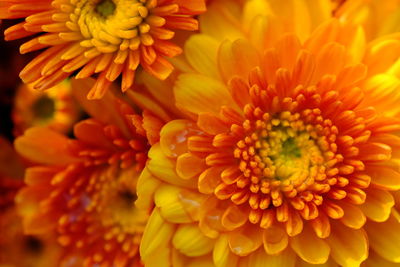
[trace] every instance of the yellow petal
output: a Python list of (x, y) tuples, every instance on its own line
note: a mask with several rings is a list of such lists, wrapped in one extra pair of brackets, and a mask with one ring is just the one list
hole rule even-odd
[(263, 239), (264, 248), (266, 253), (272, 255), (274, 255), (278, 254), (284, 250), (287, 246), (289, 241), (288, 236), (284, 229), (278, 226), (272, 226), (264, 230)]
[(138, 180), (137, 185), (136, 193), (138, 198), (135, 202), (135, 205), (139, 208), (145, 210), (151, 210), (151, 209), (153, 205), (153, 195), (157, 188), (158, 187), (159, 187), (162, 182), (154, 177), (148, 170), (147, 168), (144, 168), (140, 175)]
[(206, 34), (213, 37), (217, 40), (222, 41), (226, 39), (234, 40), (238, 38), (244, 37), (242, 30), (236, 25), (240, 24), (239, 18), (241, 17), (241, 7), (237, 1), (232, 1), (228, 0), (226, 1), (221, 0), (217, 1), (214, 1), (207, 5), (207, 11), (199, 17), (199, 23), (201, 26), (201, 31)]
[(180, 225), (177, 230), (173, 238), (172, 242), (175, 248), (183, 254), (191, 257), (195, 257), (207, 254), (213, 249), (215, 241), (207, 237), (200, 231), (199, 227), (195, 224), (187, 224), (183, 225)]
[(226, 86), (219, 81), (203, 75), (186, 73), (179, 76), (174, 88), (176, 100), (176, 105), (180, 108), (189, 112), (196, 114), (203, 112), (211, 112), (218, 114), (222, 105), (235, 106)]
[(260, 56), (251, 44), (246, 41), (242, 39), (240, 39), (233, 42), (226, 41), (221, 44), (218, 53), (218, 65), (220, 73), (223, 79), (227, 81), (236, 76), (240, 76), (247, 80), (248, 75), (251, 70), (259, 65), (259, 60)]
[(374, 221), (381, 222), (387, 220), (391, 212), (391, 210), (394, 205), (394, 199), (392, 195), (387, 191), (378, 189), (369, 188), (365, 190), (366, 194), (366, 202), (359, 206), (364, 213), (369, 219)]
[(389, 261), (400, 263), (400, 222), (393, 217), (395, 216), (390, 216), (388, 220), (384, 222), (377, 223), (372, 221), (367, 223), (366, 226), (371, 248), (378, 254), (382, 257)]
[(290, 248), (289, 248), (282, 252), (277, 255), (270, 255), (266, 254), (264, 250), (261, 247), (260, 249), (248, 256), (242, 259), (239, 264), (239, 267), (294, 267), (296, 262), (296, 256)]
[(331, 248), (331, 255), (335, 261), (339, 264), (344, 267), (348, 267), (359, 266), (368, 256), (368, 242), (366, 234), (363, 229), (357, 230), (352, 229), (345, 226), (338, 222), (331, 221), (331, 225), (332, 229), (331, 234), (327, 239), (327, 241)]
[(163, 219), (158, 208), (154, 208), (154, 209), (149, 219), (143, 234), (140, 246), (140, 254), (143, 259), (145, 259), (153, 257), (157, 257), (156, 251), (161, 248), (167, 248), (170, 241), (174, 232), (174, 225), (167, 222)]
[(156, 205), (160, 210), (162, 217), (168, 221), (174, 223), (187, 223), (192, 222), (192, 220), (184, 208), (183, 204), (180, 200), (180, 191), (184, 189), (169, 185), (162, 185), (156, 190), (154, 197), (154, 201)]
[(213, 259), (215, 266), (216, 267), (230, 267), (235, 266), (239, 258), (238, 256), (233, 254), (230, 249), (229, 246), (228, 239), (228, 235), (224, 234), (221, 234), (216, 241), (215, 246), (213, 252)]
[(207, 76), (219, 79), (219, 73), (217, 67), (217, 60), (218, 42), (214, 39), (207, 35), (197, 34), (190, 37), (185, 44), (185, 54), (188, 61), (196, 71)]
[(175, 161), (167, 157), (162, 151), (159, 144), (156, 144), (149, 150), (148, 155), (150, 159), (147, 165), (148, 170), (155, 176), (159, 179), (165, 182), (175, 185), (192, 188), (197, 188), (197, 184), (194, 179), (188, 180), (183, 179), (179, 177), (175, 170), (176, 166)]
[(209, 255), (207, 255), (205, 256), (193, 258), (183, 267), (215, 267), (212, 257)]
[(290, 239), (290, 244), (292, 248), (297, 254), (301, 258), (305, 261), (314, 264), (320, 264), (324, 263), (328, 260), (329, 256), (330, 249), (328, 245), (324, 240), (317, 237), (313, 231), (307, 226), (305, 226), (302, 232), (298, 235)]
[(377, 267), (375, 266), (384, 267), (399, 267), (400, 265), (397, 263), (388, 261), (383, 258), (376, 253), (372, 250), (370, 250), (370, 253), (367, 260), (363, 263), (363, 266), (368, 267)]
[(362, 210), (357, 206), (343, 201), (340, 205), (344, 211), (344, 215), (340, 220), (343, 224), (351, 228), (358, 229), (359, 229), (365, 224), (366, 220), (366, 218)]

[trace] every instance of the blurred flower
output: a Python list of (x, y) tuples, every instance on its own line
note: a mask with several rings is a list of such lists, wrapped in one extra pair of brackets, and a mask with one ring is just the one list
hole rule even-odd
[(31, 267), (54, 266), (58, 266), (58, 261), (60, 254), (60, 249), (55, 242), (49, 235), (43, 236), (36, 236), (24, 235), (21, 220), (16, 211), (14, 203), (14, 198), (18, 191), (22, 188), (24, 184), (22, 179), (23, 175), (23, 167), (16, 153), (12, 148), (10, 143), (4, 139), (0, 137), (0, 234), (0, 267)]
[[(138, 248), (144, 227), (148, 218), (148, 210), (140, 210), (135, 207), (137, 180), (145, 164), (149, 147), (159, 140), (159, 130), (165, 122), (148, 111), (144, 111), (142, 116), (136, 114), (128, 104), (108, 93), (102, 100), (92, 101), (85, 100), (85, 95), (94, 82), (85, 80), (75, 81), (73, 87), (87, 112), (94, 117), (75, 124), (74, 132), (75, 139), (70, 139), (47, 128), (32, 128), (27, 130), (24, 135), (16, 140), (15, 145), (18, 152), (28, 159), (35, 162), (37, 165), (26, 170), (25, 180), (28, 186), (21, 190), (17, 197), (18, 208), (23, 218), (25, 231), (30, 234), (57, 232), (59, 243), (63, 246), (66, 256), (81, 255), (85, 266), (141, 266)], [(155, 110), (163, 108), (155, 106)]]
[(20, 77), (27, 83), (35, 83), (35, 89), (43, 90), (52, 87), (78, 70), (77, 78), (85, 78), (99, 73), (98, 80), (88, 94), (88, 98), (93, 99), (101, 98), (111, 83), (122, 75), (122, 92), (132, 87), (136, 70), (140, 64), (145, 70), (160, 79), (165, 79), (172, 70), (172, 65), (164, 58), (174, 56), (181, 53), (181, 49), (170, 41), (174, 36), (174, 30), (195, 30), (199, 27), (193, 16), (205, 11), (204, 1), (166, 0), (161, 1), (151, 0), (121, 0), (117, 1), (107, 0), (25, 0), (21, 1), (7, 0), (0, 0), (0, 18), (6, 19), (19, 18), (25, 18), (24, 22), (19, 23), (5, 31), (5, 40), (12, 40), (42, 33), (20, 47), (21, 54), (47, 48), (21, 71)]
[(362, 25), (365, 30), (367, 39), (371, 40), (380, 36), (397, 32), (400, 30), (400, 0), (387, 0), (383, 1), (375, 0), (346, 0), (335, 13), (335, 16), (348, 23), (352, 23)]
[(79, 107), (72, 95), (70, 81), (66, 80), (44, 92), (36, 91), (31, 84), (22, 84), (17, 90), (14, 100), (13, 112), (12, 114), (14, 125), (14, 132), (16, 136), (21, 135), (27, 129), (34, 126), (46, 126), (62, 133), (67, 133), (72, 130), (73, 124), (78, 120), (80, 113)]
[[(379, 262), (400, 262), (400, 223), (399, 204), (400, 174), (398, 169), (400, 140), (398, 133), (400, 129), (398, 80), (394, 68), (399, 65), (399, 48), (385, 44), (399, 41), (398, 36), (389, 36), (366, 44), (362, 27), (329, 18), (330, 2), (318, 1), (319, 5), (312, 5), (305, 1), (280, 2), (276, 1), (249, 0), (241, 10), (231, 2), (215, 1), (200, 19), (203, 34), (192, 36), (185, 45), (186, 62), (178, 62), (181, 73), (173, 88), (177, 106), (192, 119), (172, 120), (162, 128), (159, 143), (152, 146), (149, 152), (149, 161), (139, 181), (138, 203), (151, 209), (150, 194), (155, 205), (144, 233), (140, 249), (145, 266), (264, 266), (285, 267), (314, 265), (355, 267), (366, 260), (369, 253), (379, 256)], [(225, 40), (216, 33), (226, 32), (230, 40)], [(317, 20), (322, 23), (314, 30)]]

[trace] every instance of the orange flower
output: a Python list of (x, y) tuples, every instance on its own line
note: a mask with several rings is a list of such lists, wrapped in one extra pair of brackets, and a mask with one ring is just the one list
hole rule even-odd
[(30, 127), (37, 126), (45, 126), (63, 133), (67, 133), (72, 130), (73, 124), (78, 120), (80, 113), (79, 107), (73, 98), (72, 94), (70, 81), (66, 80), (47, 91), (41, 92), (33, 89), (33, 85), (29, 84), (21, 85), (17, 90), (14, 101), (12, 116), (14, 124), (14, 134), (17, 136), (21, 135), (24, 131)]
[(136, 70), (139, 64), (148, 72), (160, 79), (164, 79), (172, 72), (172, 65), (164, 58), (174, 56), (181, 53), (181, 49), (170, 41), (174, 36), (174, 29), (195, 31), (198, 26), (193, 16), (205, 12), (205, 5), (203, 0), (190, 1), (180, 0), (120, 0), (116, 1), (108, 0), (25, 0), (21, 1), (9, 0), (0, 0), (0, 19), (25, 18), (24, 22), (19, 23), (5, 31), (5, 37), (8, 41), (42, 33), (20, 47), (22, 53), (48, 48), (22, 70), (20, 77), (27, 83), (35, 83), (35, 88), (42, 90), (50, 88), (79, 70), (76, 78), (85, 78), (99, 73), (98, 80), (88, 95), (89, 99), (101, 98), (111, 83), (122, 74), (122, 92), (132, 87)]
[[(47, 128), (32, 128), (26, 131), (24, 135), (16, 140), (15, 146), (20, 154), (37, 164), (26, 171), (25, 180), (28, 186), (21, 190), (16, 199), (19, 210), (24, 220), (24, 228), (27, 233), (34, 234), (49, 232), (57, 232), (59, 244), (65, 247), (65, 256), (81, 256), (84, 262), (83, 266), (92, 266), (98, 264), (102, 266), (141, 266), (138, 249), (144, 227), (148, 217), (147, 210), (141, 211), (135, 207), (137, 179), (146, 162), (148, 147), (159, 139), (159, 130), (164, 122), (146, 110), (141, 117), (135, 113), (130, 106), (107, 93), (101, 101), (83, 101), (82, 103), (88, 113), (94, 116), (75, 125), (74, 132), (75, 139), (70, 139)], [(81, 100), (94, 82), (84, 81), (74, 86)]]
[[(140, 250), (145, 266), (264, 266), (289, 267), (314, 265), (356, 267), (368, 258), (369, 251), (390, 262), (400, 262), (398, 241), (400, 237), (399, 206), (394, 206), (400, 187), (400, 174), (398, 170), (400, 139), (397, 133), (400, 129), (398, 81), (396, 77), (400, 52), (396, 47), (384, 44), (398, 42), (398, 36), (391, 36), (366, 44), (362, 28), (342, 23), (335, 19), (328, 19), (311, 33), (310, 14), (322, 14), (325, 9), (319, 10), (303, 1), (293, 1), (294, 6), (267, 1), (255, 0), (246, 2), (241, 15), (231, 4), (224, 9), (223, 4), (215, 3), (200, 21), (225, 27), (230, 39), (220, 42), (211, 24), (201, 24), (204, 34), (192, 36), (185, 45), (186, 65), (180, 64), (181, 73), (173, 88), (177, 106), (192, 118), (171, 121), (162, 128), (159, 143), (152, 146), (149, 152), (149, 162), (140, 180), (138, 204), (152, 208), (149, 198), (153, 199), (155, 206), (144, 233)], [(300, 25), (286, 20), (285, 10), (304, 20)], [(241, 27), (228, 26), (236, 20)], [(235, 34), (247, 39), (234, 39)], [(220, 18), (211, 10), (219, 10)]]

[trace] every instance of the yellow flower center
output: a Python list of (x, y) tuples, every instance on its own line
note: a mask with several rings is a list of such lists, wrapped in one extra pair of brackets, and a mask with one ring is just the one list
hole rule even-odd
[(303, 181), (309, 174), (309, 169), (322, 164), (324, 160), (321, 155), (321, 151), (315, 142), (316, 136), (312, 126), (307, 126), (300, 120), (298, 120), (299, 114), (292, 115), (288, 112), (280, 114), (280, 117), (261, 125), (262, 129), (257, 134), (259, 138), (254, 144), (257, 156), (256, 160), (259, 161), (258, 156), (261, 160), (259, 165), (263, 171), (262, 179), (269, 179), (281, 181), (290, 180), (290, 183), (296, 184)]
[(120, 50), (124, 51), (128, 49), (135, 50), (139, 47), (140, 43), (147, 45), (152, 45), (154, 41), (149, 33), (150, 29), (150, 25), (145, 20), (149, 14), (149, 5), (146, 5), (147, 0), (79, 0), (74, 6), (74, 10), (71, 14), (70, 21), (67, 25), (71, 30), (78, 30), (85, 39), (79, 44), (88, 48), (93, 47), (97, 48), (97, 51), (104, 53), (111, 53)]

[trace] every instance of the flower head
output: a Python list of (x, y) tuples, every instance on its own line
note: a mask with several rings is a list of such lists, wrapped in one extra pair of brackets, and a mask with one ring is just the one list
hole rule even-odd
[[(117, 100), (111, 94), (107, 94), (101, 101), (86, 101), (86, 111), (96, 114), (101, 108), (102, 114), (75, 124), (74, 133), (75, 139), (70, 139), (48, 128), (32, 128), (26, 131), (24, 135), (16, 140), (15, 145), (20, 154), (32, 161), (35, 165), (26, 171), (25, 180), (28, 186), (21, 190), (16, 199), (19, 211), (23, 217), (25, 232), (32, 234), (51, 232), (56, 233), (58, 241), (65, 249), (65, 257), (78, 257), (83, 259), (83, 266), (92, 266), (98, 263), (104, 266), (141, 266), (138, 248), (148, 216), (147, 210), (141, 211), (135, 207), (137, 179), (146, 162), (149, 146), (158, 140), (158, 130), (164, 122), (149, 112), (144, 112), (142, 117), (133, 111), (131, 107), (122, 101)], [(76, 84), (82, 98), (94, 82), (87, 81)]]
[[(277, 3), (267, 10), (270, 1), (246, 1), (241, 25), (229, 40), (218, 42), (211, 29), (203, 28), (205, 34), (192, 36), (184, 47), (189, 66), (183, 69), (174, 86), (176, 105), (192, 118), (171, 121), (162, 128), (159, 143), (150, 148), (147, 179), (161, 184), (152, 188), (143, 183), (143, 188), (154, 191), (155, 206), (144, 234), (141, 246), (141, 254), (146, 266), (157, 266), (162, 261), (169, 261), (172, 266), (202, 262), (208, 266), (297, 266), (303, 264), (328, 264), (344, 266), (359, 266), (368, 256), (369, 250), (388, 261), (399, 262), (398, 236), (398, 209), (394, 208), (396, 193), (391, 193), (400, 189), (397, 149), (400, 143), (398, 132), (400, 128), (399, 107), (393, 104), (399, 97), (396, 86), (391, 86), (397, 77), (389, 71), (393, 63), (392, 56), (400, 53), (395, 47), (380, 50), (382, 45), (395, 37), (366, 44), (362, 28), (328, 19), (309, 34), (301, 30), (311, 30), (310, 25), (299, 25), (275, 18), (273, 10), (293, 9)], [(305, 21), (309, 21), (306, 15), (312, 8), (302, 1), (295, 1), (301, 5)], [(227, 8), (223, 21), (235, 10)], [(211, 13), (200, 21), (218, 18)], [(256, 14), (258, 9), (269, 11), (262, 16)], [(234, 35), (241, 35), (246, 39), (234, 39)], [(155, 260), (154, 253), (165, 256)], [(382, 65), (374, 65), (378, 58)]]
[(83, 0), (77, 1), (67, 0), (26, 0), (16, 2), (12, 0), (0, 0), (0, 18), (6, 19), (17, 18), (25, 18), (25, 21), (15, 25), (5, 31), (5, 36), (8, 41), (33, 35), (40, 34), (24, 44), (20, 48), (21, 53), (25, 53), (46, 48), (42, 53), (23, 69), (20, 75), (24, 82), (35, 83), (35, 88), (41, 90), (50, 88), (77, 71), (76, 78), (84, 78), (98, 74), (98, 78), (96, 83), (88, 94), (89, 99), (101, 98), (111, 83), (122, 75), (122, 91), (127, 91), (133, 84), (136, 70), (140, 64), (148, 72), (160, 79), (165, 79), (172, 70), (172, 65), (164, 58), (174, 56), (181, 53), (181, 49), (170, 41), (174, 36), (174, 30), (196, 30), (198, 26), (193, 16), (202, 13), (205, 9), (204, 1), (161, 0)]
[(44, 92), (40, 92), (33, 89), (33, 85), (29, 84), (23, 84), (18, 88), (15, 96), (12, 116), (14, 124), (14, 134), (17, 136), (21, 135), (24, 131), (30, 127), (36, 126), (49, 127), (57, 131), (65, 133), (71, 131), (73, 124), (78, 120), (80, 113), (79, 107), (73, 98), (72, 94), (70, 81), (66, 80)]

